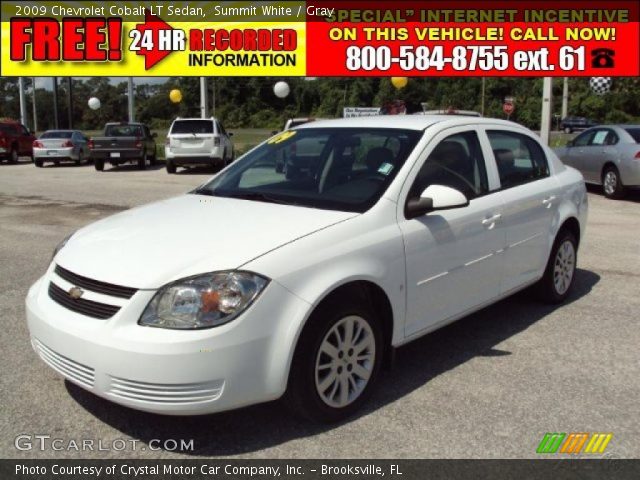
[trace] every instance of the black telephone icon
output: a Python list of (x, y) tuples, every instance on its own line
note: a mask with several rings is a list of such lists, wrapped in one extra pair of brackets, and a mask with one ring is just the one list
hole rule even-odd
[(614, 59), (615, 53), (613, 50), (605, 48), (599, 48), (591, 51), (592, 59), (592, 68), (614, 68)]

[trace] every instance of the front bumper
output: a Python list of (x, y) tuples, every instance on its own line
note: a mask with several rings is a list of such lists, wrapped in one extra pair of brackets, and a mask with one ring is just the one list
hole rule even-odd
[(140, 290), (109, 320), (98, 320), (71, 311), (49, 298), (48, 287), (51, 280), (65, 290), (69, 285), (52, 273), (52, 269), (32, 286), (26, 300), (27, 318), (33, 347), (43, 361), (70, 381), (99, 396), (132, 408), (161, 414), (188, 415), (211, 413), (276, 399), (284, 393), (293, 346), (281, 342), (294, 325), (305, 317), (310, 306), (272, 280), (253, 305), (238, 318), (223, 326), (205, 330), (181, 331), (139, 326), (136, 322), (155, 292), (150, 290)]

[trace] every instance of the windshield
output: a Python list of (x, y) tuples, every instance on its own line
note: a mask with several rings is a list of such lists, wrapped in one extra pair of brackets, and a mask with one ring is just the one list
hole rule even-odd
[(364, 212), (376, 203), (398, 172), (422, 135), (420, 131), (392, 129), (327, 128), (311, 128), (282, 132), (247, 154), (229, 168), (194, 193), (345, 211)]
[(171, 130), (171, 134), (213, 134), (213, 122), (210, 120), (182, 120), (180, 121), (175, 121)]
[(58, 139), (66, 138), (67, 139), (72, 137), (73, 132), (67, 131), (47, 131), (42, 134), (40, 138), (43, 139), (47, 139), (51, 138)]

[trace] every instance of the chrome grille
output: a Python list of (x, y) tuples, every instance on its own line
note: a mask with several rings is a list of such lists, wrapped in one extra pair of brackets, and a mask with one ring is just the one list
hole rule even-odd
[(66, 269), (57, 264), (54, 271), (57, 275), (76, 286), (98, 293), (111, 296), (128, 299), (132, 297), (137, 291), (137, 289), (118, 285), (111, 284), (87, 278), (76, 274)]
[(202, 383), (178, 384), (157, 384), (141, 382), (115, 377), (111, 377), (111, 387), (109, 393), (117, 397), (140, 401), (147, 401), (156, 403), (160, 402), (170, 404), (183, 404), (196, 403), (216, 400), (222, 393), (224, 386), (224, 380)]
[(72, 311), (91, 317), (99, 319), (106, 319), (110, 318), (121, 309), (119, 306), (110, 305), (97, 302), (80, 298), (76, 299), (72, 298), (66, 291), (51, 282), (48, 291), (50, 298), (59, 304)]
[(73, 380), (88, 387), (93, 387), (95, 373), (94, 369), (72, 360), (55, 352), (34, 338), (32, 341), (34, 348), (44, 362), (59, 373), (65, 377)]

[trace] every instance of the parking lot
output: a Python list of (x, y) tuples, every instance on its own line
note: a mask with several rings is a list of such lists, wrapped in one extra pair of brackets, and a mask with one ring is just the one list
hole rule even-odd
[[(19, 434), (46, 435), (69, 442), (91, 439), (111, 447), (115, 439), (139, 440), (136, 448), (83, 451), (81, 457), (112, 458), (194, 456), (234, 456), (270, 458), (532, 458), (545, 432), (609, 432), (614, 434), (605, 456), (640, 458), (640, 327), (640, 193), (634, 191), (623, 201), (606, 200), (597, 188), (590, 188), (590, 218), (580, 249), (575, 289), (567, 304), (555, 307), (538, 304), (525, 291), (399, 349), (393, 369), (386, 372), (367, 407), (357, 417), (337, 426), (315, 426), (297, 421), (277, 402), (210, 416), (189, 418), (165, 417), (138, 412), (107, 402), (69, 383), (40, 361), (30, 346), (23, 304), (28, 287), (45, 271), (57, 243), (76, 228), (128, 208), (186, 192), (204, 182), (212, 172), (197, 170), (168, 175), (161, 165), (141, 172), (131, 165), (97, 173), (92, 166), (36, 167), (24, 160), (17, 165), (0, 164), (0, 288), (2, 373), (0, 380), (0, 455), (4, 458), (78, 458), (77, 450), (17, 450), (13, 441)], [(150, 452), (152, 440), (193, 440), (194, 451), (176, 452), (169, 448)]]

